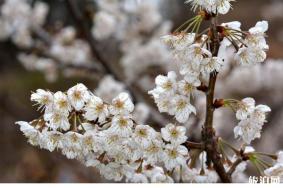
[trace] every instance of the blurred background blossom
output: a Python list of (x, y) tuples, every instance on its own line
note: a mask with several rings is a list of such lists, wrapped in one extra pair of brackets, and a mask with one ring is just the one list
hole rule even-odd
[[(138, 122), (150, 124), (157, 129), (165, 125), (168, 121), (168, 117), (158, 113), (152, 99), (147, 95), (147, 91), (153, 88), (155, 76), (176, 68), (167, 49), (160, 43), (160, 37), (171, 32), (179, 25), (192, 16), (191, 8), (181, 0), (90, 0), (74, 1), (75, 9), (68, 4), (66, 0), (0, 0), (0, 112), (1, 122), (0, 182), (105, 182), (93, 168), (87, 168), (76, 161), (68, 160), (57, 152), (52, 153), (30, 146), (25, 139), (14, 122), (22, 119), (31, 120), (39, 115), (29, 101), (30, 93), (38, 88), (48, 89), (52, 91), (64, 90), (77, 83), (82, 82), (89, 88), (93, 88), (94, 92), (108, 102), (120, 92), (125, 91), (130, 93), (136, 104), (135, 116)], [(260, 103), (268, 105), (273, 109), (264, 128), (262, 138), (254, 143), (257, 149), (267, 152), (273, 152), (283, 148), (282, 140), (283, 132), (282, 124), (283, 112), (283, 21), (283, 2), (279, 0), (239, 0), (232, 5), (234, 10), (221, 18), (221, 22), (236, 20), (241, 21), (243, 29), (251, 28), (257, 20), (265, 20), (269, 21), (268, 41), (270, 48), (267, 61), (252, 68), (237, 67), (232, 60), (227, 62), (217, 84), (217, 97), (224, 97), (240, 99), (247, 96), (253, 97)], [(233, 140), (233, 128), (236, 124), (233, 113), (225, 109), (217, 111), (214, 124), (219, 134), (228, 140)], [(199, 115), (190, 119), (187, 124), (189, 137), (193, 140), (199, 140), (201, 127), (203, 123), (205, 100), (203, 96), (196, 94), (194, 102), (198, 108)], [(83, 24), (76, 16), (76, 10), (82, 10)]]

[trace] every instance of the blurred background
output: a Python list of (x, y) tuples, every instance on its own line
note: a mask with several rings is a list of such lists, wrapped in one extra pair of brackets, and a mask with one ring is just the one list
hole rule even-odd
[[(39, 113), (30, 101), (30, 92), (40, 88), (55, 91), (64, 91), (77, 83), (83, 83), (89, 88), (109, 100), (116, 93), (122, 90), (129, 90), (143, 115), (140, 121), (145, 122), (157, 128), (169, 121), (167, 115), (158, 115), (153, 101), (147, 94), (147, 90), (152, 89), (156, 75), (165, 73), (174, 68), (168, 52), (159, 42), (160, 36), (169, 33), (193, 15), (190, 6), (184, 4), (184, 0), (158, 0), (140, 1), (141, 5), (137, 5), (135, 0), (115, 0), (111, 1), (87, 0), (80, 1), (50, 0), (41, 1), (17, 0), (0, 0), (0, 68), (0, 146), (0, 182), (105, 182), (94, 169), (85, 167), (75, 160), (68, 160), (58, 152), (51, 153), (29, 145), (17, 126), (13, 122), (21, 120), (30, 121), (38, 117)], [(233, 10), (228, 14), (221, 17), (220, 22), (241, 21), (243, 31), (254, 26), (256, 22), (264, 19), (269, 21), (268, 41), (270, 48), (267, 62), (249, 69), (228, 65), (224, 72), (220, 77), (217, 86), (217, 96), (222, 98), (226, 97), (240, 99), (250, 96), (255, 98), (258, 103), (267, 104), (273, 109), (265, 125), (262, 138), (252, 143), (259, 150), (273, 153), (283, 148), (282, 138), (283, 134), (283, 35), (283, 0), (237, 0), (233, 5)], [(215, 115), (215, 125), (219, 134), (234, 143), (233, 138), (233, 128), (237, 123), (232, 113), (227, 110), (219, 110)], [(189, 129), (188, 134), (193, 140), (198, 140), (202, 123), (203, 111), (199, 109), (200, 115), (194, 118), (186, 125)], [(195, 102), (200, 108), (204, 107), (204, 100), (201, 96), (196, 98)], [(111, 69), (105, 71), (105, 64)], [(80, 22), (80, 18), (84, 18), (84, 22)]]

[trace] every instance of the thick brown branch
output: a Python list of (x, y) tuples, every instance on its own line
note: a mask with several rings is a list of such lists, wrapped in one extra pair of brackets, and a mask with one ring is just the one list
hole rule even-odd
[[(222, 182), (226, 183), (230, 183), (231, 181), (231, 177), (226, 171), (223, 165), (222, 161), (221, 156), (218, 150), (218, 142), (213, 127), (213, 116), (215, 108), (214, 105), (214, 94), (215, 86), (217, 78), (217, 72), (214, 72), (210, 74), (209, 83), (208, 89), (206, 93), (206, 117), (204, 125), (202, 132), (202, 138), (205, 145), (205, 150), (207, 153), (207, 164), (210, 168), (212, 163), (214, 168), (215, 169), (219, 176)], [(217, 22), (216, 17), (213, 17), (212, 20), (211, 29), (210, 27), (211, 33), (211, 37), (210, 35), (211, 43), (211, 49), (213, 57), (218, 55), (219, 47), (219, 38), (218, 33), (216, 28), (217, 24)]]

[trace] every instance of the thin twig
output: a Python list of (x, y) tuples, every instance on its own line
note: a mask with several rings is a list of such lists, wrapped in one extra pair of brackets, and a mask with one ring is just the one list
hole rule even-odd
[(231, 176), (234, 172), (239, 164), (243, 161), (241, 158), (238, 158), (232, 165), (227, 173), (228, 173), (229, 176)]
[(199, 143), (188, 141), (183, 144), (189, 149), (196, 149), (203, 150), (204, 146), (202, 143)]

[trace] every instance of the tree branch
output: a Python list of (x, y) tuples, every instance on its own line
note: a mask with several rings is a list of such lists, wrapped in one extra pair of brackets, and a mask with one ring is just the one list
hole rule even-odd
[[(218, 143), (213, 126), (213, 116), (215, 108), (214, 107), (214, 94), (215, 86), (217, 78), (217, 72), (214, 72), (210, 74), (209, 83), (208, 89), (206, 93), (206, 117), (204, 125), (202, 132), (202, 138), (204, 142), (205, 146), (205, 150), (207, 153), (207, 166), (210, 167), (212, 163), (214, 168), (215, 169), (219, 176), (222, 182), (226, 183), (230, 183), (231, 181), (231, 175), (227, 174), (222, 162), (221, 156), (218, 150)], [(213, 57), (218, 55), (219, 47), (219, 38), (218, 33), (216, 28), (217, 24), (217, 20), (216, 15), (211, 19), (211, 48)]]
[(243, 161), (241, 158), (238, 158), (232, 165), (229, 170), (228, 173), (229, 176), (233, 176), (232, 175), (236, 169), (239, 164)]
[(73, 17), (76, 22), (77, 26), (77, 27), (81, 28), (82, 31), (89, 44), (94, 57), (102, 66), (106, 72), (108, 74), (112, 74), (115, 79), (119, 81), (122, 81), (121, 76), (114, 71), (112, 70), (111, 66), (109, 66), (108, 62), (104, 60), (104, 59), (100, 54), (96, 48), (95, 41), (93, 37), (89, 27), (84, 18), (84, 16), (80, 10), (77, 4), (78, 1), (70, 0), (66, 0), (66, 2)]
[(196, 149), (203, 150), (204, 149), (204, 145), (201, 143), (199, 143), (188, 141), (183, 144), (189, 149)]

